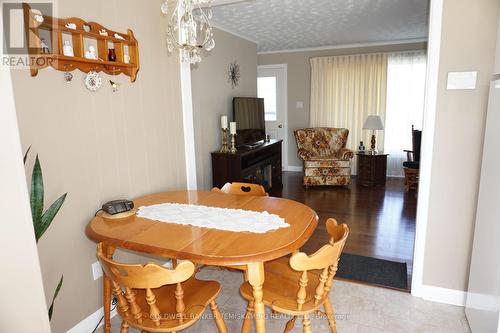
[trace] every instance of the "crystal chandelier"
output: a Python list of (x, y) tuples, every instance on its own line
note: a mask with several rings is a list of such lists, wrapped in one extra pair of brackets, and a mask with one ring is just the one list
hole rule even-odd
[(183, 62), (193, 64), (201, 62), (201, 53), (203, 49), (210, 51), (216, 46), (213, 37), (212, 27), (210, 23), (212, 16), (211, 6), (212, 0), (165, 0), (161, 7), (161, 11), (166, 15), (171, 11), (171, 15), (167, 30), (167, 45), (169, 52), (173, 52), (174, 46), (178, 48)]

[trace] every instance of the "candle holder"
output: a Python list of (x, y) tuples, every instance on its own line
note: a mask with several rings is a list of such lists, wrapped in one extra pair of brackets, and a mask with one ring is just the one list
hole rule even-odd
[(230, 151), (228, 147), (228, 139), (227, 134), (228, 136), (228, 129), (226, 128), (222, 128), (222, 144), (221, 148), (219, 152), (221, 153), (225, 153), (226, 154), (230, 152)]
[(235, 154), (237, 152), (236, 145), (236, 134), (230, 134), (231, 138), (231, 145), (230, 152), (231, 154)]

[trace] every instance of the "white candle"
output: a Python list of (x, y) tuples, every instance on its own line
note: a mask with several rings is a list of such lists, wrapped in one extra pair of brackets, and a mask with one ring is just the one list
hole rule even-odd
[(221, 117), (221, 128), (223, 129), (227, 129), (228, 125), (227, 127), (228, 124), (227, 121), (227, 117), (228, 116), (224, 115), (222, 116)]
[(230, 122), (230, 134), (236, 134), (236, 122)]

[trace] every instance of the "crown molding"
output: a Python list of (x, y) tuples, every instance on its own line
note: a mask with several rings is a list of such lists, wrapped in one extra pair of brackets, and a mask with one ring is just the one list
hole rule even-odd
[(427, 38), (417, 38), (413, 39), (409, 39), (389, 41), (370, 42), (335, 45), (316, 47), (302, 48), (290, 49), (267, 51), (261, 51), (256, 53), (259, 55), (285, 53), (305, 52), (314, 51), (330, 50), (341, 49), (345, 49), (367, 47), (371, 47), (391, 45), (396, 45), (418, 43), (422, 43), (427, 42)]

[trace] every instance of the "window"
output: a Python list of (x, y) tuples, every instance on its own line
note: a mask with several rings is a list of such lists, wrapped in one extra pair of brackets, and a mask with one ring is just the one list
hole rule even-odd
[(403, 176), (403, 169), (402, 164), (406, 159), (406, 154), (403, 149), (412, 150), (412, 143), (411, 126), (414, 125), (416, 129), (422, 130), (423, 117), (426, 73), (426, 54), (423, 50), (418, 52), (408, 52), (396, 53), (389, 55), (388, 61), (387, 82), (387, 100), (385, 122), (385, 130), (384, 151), (389, 154), (388, 165), (388, 176)]
[(258, 98), (264, 98), (265, 114), (265, 121), (277, 121), (276, 90), (276, 79), (275, 75), (270, 77), (258, 77), (257, 83), (258, 89)]

